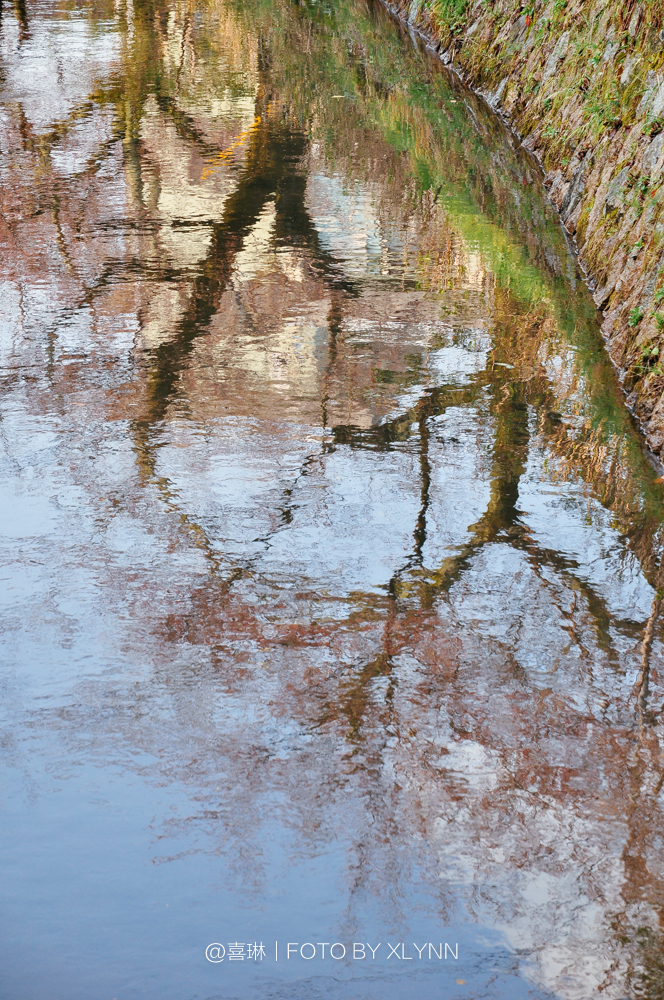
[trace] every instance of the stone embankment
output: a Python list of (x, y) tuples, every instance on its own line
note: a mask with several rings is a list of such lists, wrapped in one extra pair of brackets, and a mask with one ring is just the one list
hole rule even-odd
[(603, 331), (608, 350), (622, 377), (628, 404), (642, 424), (649, 445), (657, 455), (664, 449), (664, 1), (643, 2), (604, 0), (525, 0), (382, 0), (391, 12), (417, 30), (450, 68), (486, 98), (520, 136), (525, 147), (539, 158), (545, 171), (544, 184), (568, 231), (574, 238), (596, 302), (603, 315)]

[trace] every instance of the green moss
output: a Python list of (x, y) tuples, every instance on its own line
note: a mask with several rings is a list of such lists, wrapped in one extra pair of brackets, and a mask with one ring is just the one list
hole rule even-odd
[(591, 210), (591, 205), (586, 205), (582, 211), (577, 224), (577, 239), (581, 242), (585, 242), (585, 236)]

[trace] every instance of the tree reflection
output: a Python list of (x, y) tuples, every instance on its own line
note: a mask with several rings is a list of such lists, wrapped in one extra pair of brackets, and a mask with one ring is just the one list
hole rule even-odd
[[(281, 790), (309, 848), (337, 832), (349, 839), (348, 921), (362, 892), (380, 891), (398, 910), (416, 862), (426, 871), (442, 913), (451, 911), (453, 893), (437, 873), (453, 862), (467, 911), (502, 925), (529, 915), (542, 922), (533, 947), (544, 953), (550, 931), (575, 968), (584, 964), (573, 943), (559, 941), (569, 901), (560, 887), (571, 870), (625, 947), (605, 978), (654, 998), (662, 983), (659, 930), (633, 927), (639, 904), (661, 914), (661, 773), (658, 698), (661, 493), (599, 341), (595, 314), (573, 271), (562, 234), (538, 194), (533, 164), (512, 149), (480, 106), (458, 109), (455, 84), (408, 49), (371, 9), (341, 7), (334, 15), (278, 4), (243, 11), (211, 3), (195, 24), (192, 6), (161, 2), (128, 4), (117, 16), (120, 60), (72, 110), (40, 131), (18, 100), (9, 117), (31, 177), (17, 157), (10, 184), (25, 218), (36, 218), (55, 255), (47, 392), (34, 407), (65, 406), (87, 376), (56, 363), (59, 333), (72, 315), (92, 315), (89, 354), (108, 378), (85, 412), (127, 428), (139, 472), (122, 480), (115, 500), (156, 519), (153, 489), (168, 517), (161, 529), (171, 546), (193, 546), (205, 555), (206, 576), (183, 575), (181, 606), (175, 611), (161, 597), (164, 569), (152, 567), (146, 586), (155, 596), (140, 632), (159, 649), (152, 691), (173, 691), (173, 722), (156, 736), (119, 721), (121, 739), (159, 743), (165, 770), (187, 782), (216, 841), (231, 840), (243, 852), (273, 817), (261, 800), (272, 787)], [(306, 571), (267, 563), (270, 548), (286, 536), (300, 560), (298, 530), (310, 509), (322, 524), (334, 503), (332, 462), (347, 457), (379, 459), (402, 497), (408, 544), (379, 587), (357, 587), (341, 569), (333, 579), (307, 549)], [(251, 505), (270, 509), (243, 549), (167, 465), (182, 423), (219, 447), (220, 426), (231, 417), (247, 453), (291, 448), (290, 427), (307, 429), (291, 468)], [(580, 482), (609, 518), (619, 557), (606, 570), (628, 577), (633, 560), (655, 595), (649, 620), (634, 620), (586, 554), (548, 544), (523, 511), (531, 461), (541, 456), (551, 483)], [(441, 419), (460, 412), (475, 422), (468, 446), (487, 491), (479, 517), (469, 513), (459, 540), (434, 549), (444, 458)], [(320, 742), (277, 755), (268, 725), (218, 720), (169, 665), (173, 648), (202, 649), (209, 657), (208, 688)], [(470, 329), (483, 332), (487, 357), (466, 377), (435, 375), (431, 357), (459, 346)], [(131, 317), (135, 338), (123, 383), (113, 383), (120, 363), (93, 334), (95, 325), (116, 314)], [(25, 280), (37, 285), (46, 257), (10, 231), (6, 241)], [(529, 895), (529, 875), (550, 878), (554, 900), (545, 919)], [(14, 5), (22, 40), (30, 36), (25, 8)], [(56, 164), (79, 153), (78, 168), (59, 175)], [(201, 446), (193, 467), (209, 487)], [(224, 761), (223, 796), (210, 779)], [(396, 461), (403, 458), (419, 481), (414, 487)], [(254, 445), (251, 420), (268, 428)]]

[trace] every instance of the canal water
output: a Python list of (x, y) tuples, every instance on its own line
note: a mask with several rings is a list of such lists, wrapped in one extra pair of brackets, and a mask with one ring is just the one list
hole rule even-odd
[(274, 0), (14, 0), (0, 8), (1, 332), (1, 725), (0, 996), (5, 1000), (509, 1000), (664, 997), (663, 625), (658, 617), (664, 488), (645, 450), (603, 346), (597, 314), (534, 164), (496, 117), (382, 11), (359, 0)]

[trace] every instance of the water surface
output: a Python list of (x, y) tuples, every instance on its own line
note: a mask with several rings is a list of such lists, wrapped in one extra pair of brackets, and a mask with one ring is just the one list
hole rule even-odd
[[(366, 5), (214, 0), (17, 3), (0, 7), (1, 328), (2, 908), (0, 995), (7, 1000), (193, 1000), (197, 998), (372, 1000), (664, 997), (663, 680), (659, 604), (663, 494), (602, 345), (597, 314), (533, 164), (494, 116), (379, 10)], [(210, 942), (266, 945), (264, 960), (207, 962)], [(344, 943), (345, 957), (287, 955), (287, 943)], [(353, 942), (383, 946), (372, 961), (353, 956)], [(442, 959), (414, 948), (450, 943)]]

